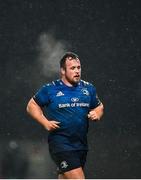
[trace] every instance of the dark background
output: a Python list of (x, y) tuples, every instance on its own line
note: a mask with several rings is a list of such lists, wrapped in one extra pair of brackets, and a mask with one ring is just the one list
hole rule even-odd
[[(141, 178), (141, 115), (141, 53), (140, 49), (141, 33), (141, 1), (137, 0), (41, 0), (1, 0), (0, 3), (0, 131), (1, 151), (12, 140), (16, 141), (26, 150), (27, 154), (31, 154), (29, 146), (37, 149), (37, 153), (40, 157), (40, 152), (39, 147), (42, 148), (46, 147), (47, 132), (27, 115), (25, 110), (28, 101), (42, 84), (48, 82), (55, 77), (47, 78), (42, 72), (40, 66), (37, 65), (38, 49), (38, 39), (41, 33), (51, 33), (55, 39), (63, 41), (69, 51), (73, 51), (79, 55), (82, 63), (82, 78), (93, 83), (96, 86), (98, 94), (105, 107), (105, 114), (101, 121), (97, 123), (90, 122), (90, 128), (88, 136), (89, 145), (90, 149), (85, 170), (87, 178)], [(56, 174), (51, 172), (36, 177), (34, 173), (26, 177), (35, 178), (56, 178)], [(39, 165), (33, 171), (39, 170)], [(46, 166), (40, 163), (41, 167)], [(48, 166), (45, 171), (48, 171)]]

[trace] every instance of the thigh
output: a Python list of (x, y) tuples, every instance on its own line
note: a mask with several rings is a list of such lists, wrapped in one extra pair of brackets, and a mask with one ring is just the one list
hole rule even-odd
[(76, 168), (66, 172), (64, 172), (62, 177), (65, 179), (85, 179), (84, 173), (82, 167), (78, 167), (80, 168)]

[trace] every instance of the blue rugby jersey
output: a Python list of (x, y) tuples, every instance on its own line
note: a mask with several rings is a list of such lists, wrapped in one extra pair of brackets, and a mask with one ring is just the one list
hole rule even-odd
[(61, 127), (57, 129), (50, 132), (49, 133), (48, 138), (49, 148), (52, 153), (61, 152), (59, 151), (80, 150), (87, 150), (87, 141), (88, 121), (89, 123), (87, 116), (89, 111), (94, 108), (98, 106), (101, 103), (96, 93), (96, 91), (95, 87), (91, 84), (82, 80), (80, 80), (80, 81), (76, 86), (70, 87), (64, 84), (62, 80), (58, 79), (59, 80), (54, 81), (51, 83), (47, 84), (40, 88), (38, 92), (33, 97), (36, 102), (39, 106), (44, 107), (44, 113), (48, 120), (54, 120), (60, 122), (59, 126)]

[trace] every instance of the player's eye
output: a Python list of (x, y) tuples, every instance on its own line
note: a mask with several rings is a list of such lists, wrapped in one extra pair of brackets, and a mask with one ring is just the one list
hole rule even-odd
[(78, 66), (77, 69), (81, 69), (81, 66)]
[(74, 66), (70, 68), (73, 70), (76, 68)]

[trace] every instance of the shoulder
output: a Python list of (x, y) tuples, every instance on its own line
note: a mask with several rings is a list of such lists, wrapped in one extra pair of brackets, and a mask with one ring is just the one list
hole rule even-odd
[(88, 88), (95, 88), (95, 86), (91, 83), (84, 80), (80, 80), (81, 87), (82, 86)]
[(42, 86), (42, 88), (47, 89), (53, 89), (61, 85), (62, 85), (60, 80), (58, 78), (57, 80), (47, 83)]
[(81, 81), (81, 88), (85, 90), (83, 91), (87, 90), (85, 91), (89, 91), (90, 94), (96, 94), (96, 88), (92, 83), (82, 80)]

